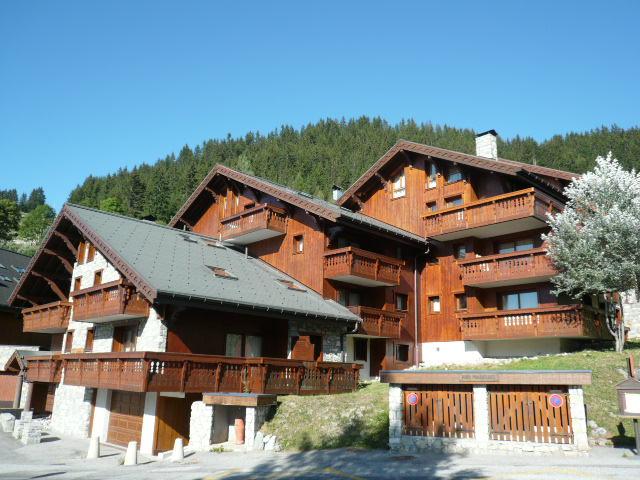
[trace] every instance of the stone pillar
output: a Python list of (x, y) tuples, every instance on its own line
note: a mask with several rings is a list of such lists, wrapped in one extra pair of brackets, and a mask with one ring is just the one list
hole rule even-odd
[(58, 387), (56, 391), (54, 404), (51, 421), (51, 427), (52, 431), (69, 436), (81, 438), (88, 438), (92, 407), (91, 402), (93, 394), (93, 389), (80, 386), (67, 385), (62, 383)]
[(98, 389), (96, 396), (96, 401), (93, 418), (91, 437), (99, 437), (102, 442), (107, 442), (111, 400), (112, 394), (112, 390), (104, 389)]
[(152, 456), (153, 452), (156, 418), (156, 412), (158, 393), (154, 392), (147, 392), (145, 398), (143, 418), (140, 446), (140, 453)]
[(192, 402), (191, 408), (189, 442), (189, 446), (198, 451), (205, 451), (209, 450), (210, 446), (213, 442), (214, 426), (214, 407), (210, 405), (206, 405), (201, 401)]
[(24, 377), (24, 371), (21, 370), (17, 377), (17, 379), (12, 408), (16, 409), (20, 408), (20, 404)]
[(246, 407), (245, 424), (245, 444), (247, 449), (253, 449), (255, 437), (265, 422), (270, 408), (270, 406), (261, 406), (257, 407)]
[(389, 445), (390, 449), (395, 450), (399, 449), (401, 445), (403, 410), (403, 393), (400, 384), (389, 384)]
[(577, 449), (582, 451), (586, 451), (589, 449), (586, 420), (586, 414), (584, 405), (583, 390), (581, 386), (570, 386), (568, 390), (569, 392), (569, 405), (573, 435), (573, 442)]
[(33, 390), (33, 383), (31, 382), (26, 382), (26, 392), (24, 396), (24, 399), (22, 408), (24, 411), (28, 411), (31, 409), (31, 405)]
[(473, 388), (474, 429), (476, 442), (481, 446), (486, 446), (489, 439), (489, 420), (490, 414), (489, 409), (488, 394), (486, 385), (475, 385)]

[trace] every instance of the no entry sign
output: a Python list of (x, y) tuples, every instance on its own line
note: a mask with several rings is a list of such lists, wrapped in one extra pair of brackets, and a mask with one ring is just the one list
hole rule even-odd
[(562, 395), (558, 394), (551, 394), (548, 399), (549, 404), (553, 407), (556, 408), (560, 408), (562, 407), (564, 403), (564, 399)]
[(415, 393), (410, 393), (407, 397), (407, 402), (408, 404), (413, 406), (418, 404), (418, 395)]

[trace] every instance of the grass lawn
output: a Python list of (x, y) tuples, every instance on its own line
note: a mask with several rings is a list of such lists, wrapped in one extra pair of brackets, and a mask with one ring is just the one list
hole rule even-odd
[(388, 440), (388, 385), (375, 382), (368, 384), (363, 384), (356, 392), (333, 395), (303, 396), (278, 396), (279, 406), (274, 417), (266, 423), (262, 430), (266, 434), (275, 434), (280, 444), (286, 449), (308, 450), (313, 449), (349, 447), (386, 448)]
[[(275, 434), (284, 448), (302, 450), (345, 447), (386, 448), (388, 439), (388, 385), (375, 382), (363, 385), (357, 392), (335, 395), (327, 395), (303, 397), (289, 396), (279, 396), (280, 405), (275, 415), (263, 427), (264, 434)], [(615, 385), (625, 378), (623, 374), (626, 370), (626, 359), (631, 352), (637, 359), (640, 352), (640, 342), (627, 342), (624, 353), (619, 354), (611, 350), (587, 350), (573, 353), (519, 360), (499, 365), (492, 364), (458, 367), (451, 365), (445, 368), (452, 369), (558, 370), (588, 369), (593, 371), (593, 384), (585, 387), (585, 398), (588, 418), (607, 430), (607, 438), (615, 445), (633, 444), (633, 428), (631, 420), (622, 420), (617, 416), (618, 410)]]

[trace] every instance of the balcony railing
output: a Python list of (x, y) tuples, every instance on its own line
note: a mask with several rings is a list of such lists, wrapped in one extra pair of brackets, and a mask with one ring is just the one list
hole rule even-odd
[[(532, 229), (545, 224), (546, 212), (556, 212), (562, 209), (561, 203), (542, 193), (533, 188), (529, 188), (435, 211), (424, 214), (425, 236), (445, 241), (457, 239), (466, 236), (475, 236), (481, 238), (510, 233), (524, 229)], [(494, 225), (504, 223), (498, 232)], [(469, 229), (478, 229), (472, 233)]]
[(401, 271), (404, 261), (352, 247), (347, 247), (328, 251), (324, 253), (324, 278), (336, 280), (363, 286), (394, 286), (399, 285)]
[(399, 339), (401, 334), (401, 329), (402, 323), (407, 315), (403, 312), (385, 310), (362, 306), (353, 306), (347, 308), (362, 319), (362, 322), (357, 333), (361, 334), (394, 339)]
[(23, 321), (23, 332), (51, 333), (60, 333), (65, 332), (68, 326), (72, 304), (70, 302), (58, 301), (51, 303), (45, 304), (23, 309), (22, 311)]
[(543, 247), (530, 250), (494, 255), (458, 261), (463, 284), (468, 286), (493, 287), (523, 283), (529, 283), (547, 280), (557, 273)]
[(149, 305), (145, 298), (131, 286), (124, 284), (122, 280), (102, 284), (72, 292), (73, 304), (73, 321), (89, 321), (94, 323), (140, 317), (147, 317), (149, 313)]
[(306, 362), (286, 359), (264, 358), (240, 358), (219, 356), (148, 352), (69, 354), (51, 357), (30, 357), (27, 369), (27, 381), (49, 381), (54, 375), (45, 371), (57, 372), (64, 368), (64, 384), (139, 392), (188, 392), (195, 393), (212, 392), (290, 394), (308, 395), (350, 392), (357, 389), (360, 365), (350, 363)]
[(463, 314), (459, 316), (462, 335), (463, 340), (494, 340), (545, 337), (576, 338), (608, 338), (603, 316), (589, 307), (578, 305), (567, 305), (532, 309), (510, 310), (501, 310), (483, 313)]
[(262, 204), (227, 217), (221, 219), (221, 239), (227, 241), (240, 244), (248, 244), (269, 238), (285, 234), (287, 226), (287, 214), (284, 209), (266, 204)]
[(26, 379), (30, 382), (59, 383), (61, 379), (62, 365), (59, 359), (58, 360), (59, 355), (46, 355), (48, 356), (28, 357), (27, 360), (27, 375)]

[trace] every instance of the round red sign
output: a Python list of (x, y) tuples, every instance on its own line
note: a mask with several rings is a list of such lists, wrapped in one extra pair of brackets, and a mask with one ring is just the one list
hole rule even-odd
[(550, 405), (555, 408), (559, 408), (563, 406), (564, 402), (564, 399), (562, 395), (558, 394), (551, 394), (548, 400)]
[(414, 393), (410, 393), (407, 397), (407, 403), (410, 405), (417, 405), (418, 403), (418, 395)]

